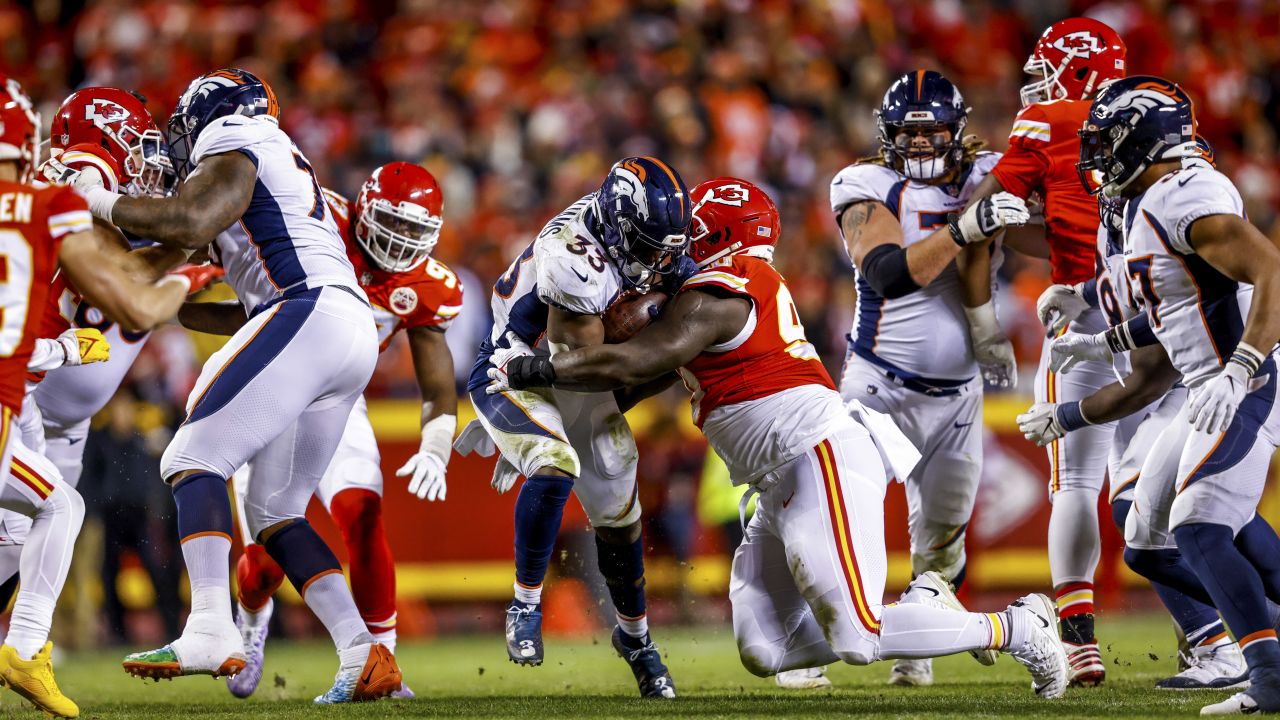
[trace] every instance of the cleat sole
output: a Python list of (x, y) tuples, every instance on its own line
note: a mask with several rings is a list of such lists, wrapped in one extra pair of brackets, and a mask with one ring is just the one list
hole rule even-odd
[(136, 661), (126, 661), (121, 664), (127, 674), (144, 679), (152, 679), (156, 681), (162, 679), (171, 680), (176, 677), (180, 677), (192, 675), (208, 675), (214, 678), (234, 676), (244, 669), (246, 662), (243, 658), (229, 657), (215, 671), (207, 671), (185, 672), (179, 663), (173, 662), (155, 663)]

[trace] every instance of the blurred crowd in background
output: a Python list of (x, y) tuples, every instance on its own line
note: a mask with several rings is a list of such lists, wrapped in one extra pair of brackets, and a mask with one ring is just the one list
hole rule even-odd
[[(1000, 151), (1017, 109), (1023, 62), (1042, 28), (1070, 14), (1089, 14), (1112, 25), (1128, 43), (1130, 72), (1162, 75), (1184, 84), (1196, 101), (1203, 135), (1215, 146), (1219, 165), (1238, 183), (1253, 223), (1280, 238), (1280, 4), (1270, 0), (780, 0), (374, 0), (88, 0), (0, 0), (0, 68), (22, 81), (48, 119), (64, 96), (84, 85), (113, 85), (143, 92), (160, 126), (191, 78), (228, 64), (248, 68), (272, 85), (282, 105), (284, 126), (310, 159), (324, 185), (353, 196), (370, 170), (391, 159), (421, 162), (442, 181), (446, 220), (437, 255), (462, 274), (469, 298), (463, 317), (449, 333), (460, 374), (468, 371), (479, 336), (488, 330), (488, 287), (553, 214), (594, 188), (617, 157), (657, 154), (678, 169), (690, 186), (713, 175), (738, 175), (768, 188), (781, 209), (784, 229), (778, 257), (811, 338), (831, 370), (838, 373), (854, 308), (854, 282), (827, 203), (829, 180), (842, 166), (876, 150), (874, 111), (891, 80), (912, 68), (937, 68), (956, 82), (973, 108), (969, 130)], [(138, 425), (143, 437), (175, 421), (202, 354), (185, 332), (162, 331), (134, 370), (128, 396), (162, 409)], [(672, 531), (662, 534), (678, 553), (689, 543), (679, 519), (702, 471), (701, 447), (658, 432), (642, 443), (641, 475), (662, 479), (652, 505), (673, 504)], [(1002, 270), (1001, 312), (1030, 377), (1041, 346), (1033, 302), (1048, 281), (1044, 264), (1010, 255)], [(417, 394), (406, 349), (398, 346), (384, 357), (370, 395), (412, 398)], [(669, 412), (685, 412), (672, 398)]]

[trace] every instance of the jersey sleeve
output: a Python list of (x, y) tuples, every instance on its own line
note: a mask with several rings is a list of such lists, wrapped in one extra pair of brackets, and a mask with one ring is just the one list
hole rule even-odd
[(50, 194), (47, 207), (47, 227), (50, 234), (55, 240), (61, 240), (66, 234), (93, 230), (93, 219), (85, 199), (69, 186), (53, 186), (48, 190)]
[(572, 313), (598, 315), (605, 311), (614, 295), (616, 283), (611, 283), (609, 274), (614, 270), (594, 246), (587, 246), (583, 254), (572, 253), (568, 247), (577, 247), (580, 242), (571, 235), (558, 232), (538, 239), (534, 249), (537, 263), (537, 292), (540, 300)]
[(726, 265), (713, 265), (686, 280), (680, 288), (681, 292), (688, 290), (703, 289), (715, 289), (743, 295), (749, 295), (748, 286), (750, 279), (735, 271), (733, 267)]
[(1169, 239), (1172, 248), (1184, 254), (1191, 254), (1195, 252), (1190, 242), (1189, 231), (1194, 221), (1207, 216), (1229, 214), (1244, 217), (1243, 202), (1236, 188), (1225, 176), (1206, 165), (1181, 172), (1167, 180), (1178, 184), (1165, 199), (1165, 216), (1170, 221), (1168, 226), (1171, 231)]
[(851, 204), (871, 200), (885, 204), (897, 215), (898, 195), (905, 184), (901, 177), (894, 171), (884, 166), (868, 163), (859, 163), (847, 167), (840, 171), (831, 182), (830, 191), (830, 202), (832, 211), (838, 215)]
[(1024, 199), (1043, 186), (1044, 179), (1051, 169), (1052, 163), (1047, 153), (1050, 144), (1052, 127), (1048, 116), (1040, 105), (1034, 104), (1023, 109), (1016, 118), (1009, 136), (1007, 151), (1001, 156), (991, 172), (1005, 190)]
[(242, 152), (258, 165), (258, 156), (252, 151), (252, 146), (267, 139), (280, 131), (275, 124), (267, 120), (234, 115), (216, 119), (200, 132), (192, 151), (191, 161), (193, 165), (198, 164), (204, 157), (236, 151)]
[(403, 321), (406, 329), (421, 327), (435, 328), (442, 331), (446, 330), (461, 312), (464, 298), (464, 288), (457, 275), (443, 263), (429, 258), (418, 271), (423, 274), (409, 287), (418, 297), (415, 311), (405, 316)]

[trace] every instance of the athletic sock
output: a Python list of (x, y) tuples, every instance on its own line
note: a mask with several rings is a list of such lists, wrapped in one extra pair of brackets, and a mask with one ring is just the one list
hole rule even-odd
[(899, 603), (882, 608), (878, 659), (905, 658), (932, 658), (966, 651), (1008, 647), (1010, 640), (1010, 624), (1009, 613), (972, 613), (939, 608), (929, 604)]
[(517, 582), (513, 583), (514, 599), (522, 604), (526, 607), (535, 607), (540, 605), (543, 586), (540, 584), (535, 587), (527, 587)]
[(1094, 631), (1094, 596), (1092, 583), (1084, 582), (1076, 582), (1062, 585), (1055, 589), (1058, 616), (1060, 620), (1063, 641), (1071, 644), (1082, 645), (1096, 642)]
[(284, 572), (261, 544), (251, 543), (246, 545), (243, 552), (237, 562), (236, 572), (238, 589), (237, 596), (240, 606), (247, 611), (256, 612), (265, 607), (284, 580)]
[(1241, 528), (1234, 541), (1237, 548), (1259, 573), (1266, 595), (1273, 600), (1280, 600), (1280, 539), (1273, 528), (1260, 516), (1255, 514), (1253, 518)]
[(337, 560), (333, 553), (305, 519), (298, 519), (268, 536), (263, 545), (284, 570), (291, 583), (330, 633), (336, 648), (340, 651), (361, 643), (373, 642), (360, 615)]
[(53, 618), (56, 601), (23, 588), (19, 592), (10, 620), (6, 643), (12, 647), (21, 659), (29, 660), (45, 646)]
[(1231, 529), (1225, 525), (1206, 523), (1193, 523), (1180, 526), (1173, 533), (1185, 559), (1201, 579), (1226, 623), (1241, 646), (1251, 673), (1260, 669), (1270, 672), (1280, 669), (1280, 648), (1276, 641), (1276, 632), (1270, 622), (1270, 616), (1259, 573), (1236, 547)]
[(228, 562), (231, 545), (231, 505), (227, 493), (225, 479), (213, 473), (203, 472), (187, 476), (173, 485), (179, 535), (191, 591), (191, 615), (212, 614), (231, 619), (230, 589)]
[(535, 475), (527, 478), (520, 489), (515, 508), (515, 553), (516, 581), (527, 588), (539, 588), (543, 583), (561, 524), (564, 506), (572, 492), (573, 478), (555, 475)]
[(356, 604), (367, 627), (375, 636), (395, 627), (396, 617), (396, 588), (394, 559), (385, 535), (381, 497), (373, 491), (362, 489), (348, 489), (336, 494), (330, 502), (330, 513), (341, 531), (348, 553), (351, 590)]
[(643, 638), (648, 632), (646, 606), (643, 550), (643, 542), (641, 533), (630, 543), (623, 544), (607, 542), (598, 530), (595, 537), (598, 556), (598, 566), (605, 581), (616, 611), (617, 620), (624, 633), (635, 638)]

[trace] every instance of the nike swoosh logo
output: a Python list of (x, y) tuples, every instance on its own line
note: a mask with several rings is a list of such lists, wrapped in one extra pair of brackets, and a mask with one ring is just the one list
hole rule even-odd
[(1178, 186), (1181, 187), (1185, 186), (1194, 176), (1192, 176), (1178, 181)]
[(586, 276), (578, 272), (576, 268), (572, 268), (574, 275), (578, 277), (581, 282), (587, 282), (589, 278)]
[(974, 423), (972, 421), (967, 423), (962, 423), (956, 422), (953, 424), (955, 429), (962, 429), (970, 426)]
[(782, 507), (784, 508), (788, 507), (789, 504), (794, 497), (795, 493), (794, 490), (784, 502), (783, 500)]
[(375, 671), (381, 663), (378, 661), (371, 667), (369, 669), (362, 678), (361, 682), (367, 686), (370, 683)]

